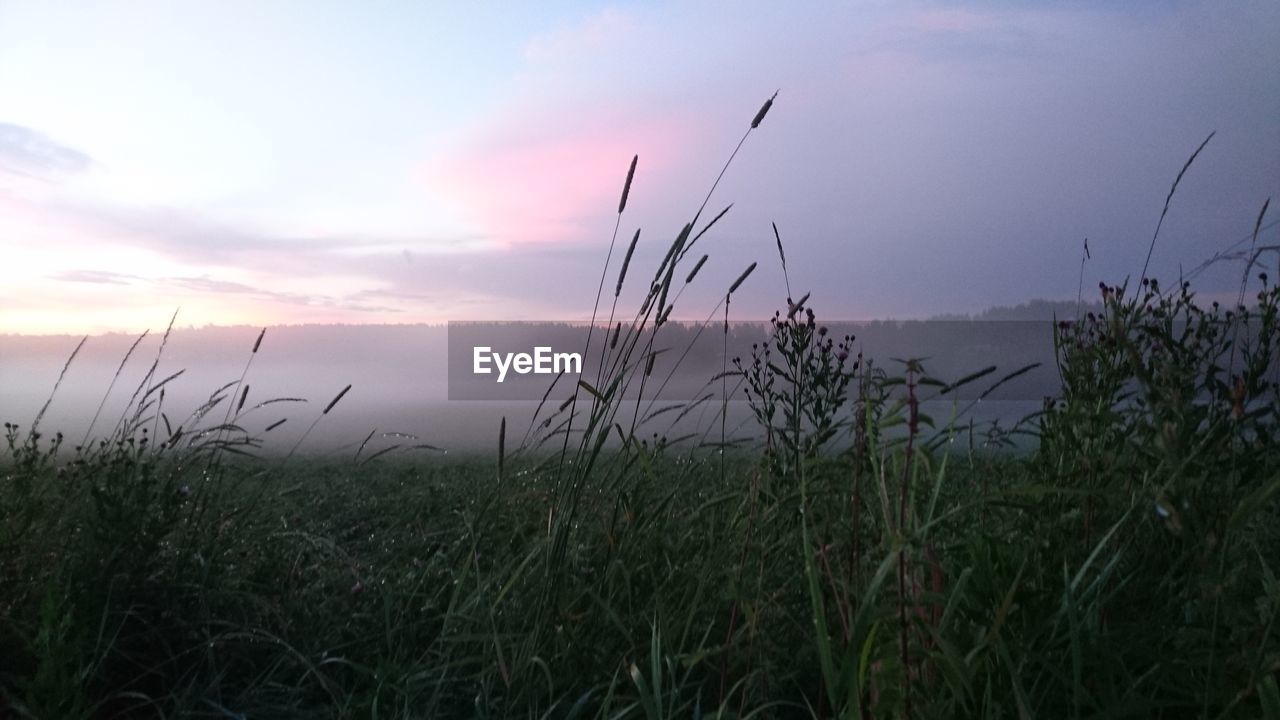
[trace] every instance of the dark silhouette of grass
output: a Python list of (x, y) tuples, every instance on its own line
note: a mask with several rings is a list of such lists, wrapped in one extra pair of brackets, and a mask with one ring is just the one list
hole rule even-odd
[[(163, 411), (164, 389), (180, 372), (154, 383), (159, 354), (111, 434), (70, 452), (36, 430), (7, 425), (0, 489), (0, 704), (15, 717), (1065, 717), (1280, 717), (1280, 592), (1273, 565), (1280, 552), (1279, 290), (1265, 279), (1249, 308), (1201, 307), (1187, 282), (1167, 291), (1144, 272), (1136, 288), (1101, 286), (1102, 310), (1058, 325), (1052, 337), (1062, 390), (1015, 429), (1037, 440), (1028, 452), (1008, 452), (1009, 429), (977, 426), (957, 399), (950, 418), (931, 418), (922, 407), (970, 385), (983, 397), (1030, 370), (993, 363), (951, 380), (930, 375), (930, 360), (908, 357), (884, 368), (860, 356), (856, 337), (831, 337), (808, 293), (782, 307), (750, 357), (728, 358), (729, 306), (758, 265), (749, 265), (687, 336), (691, 342), (722, 314), (726, 357), (694, 401), (663, 403), (666, 379), (650, 373), (671, 313), (712, 253), (675, 274), (689, 250), (729, 209), (694, 232), (719, 180), (773, 105), (772, 97), (758, 112), (691, 221), (676, 235), (631, 318), (614, 316), (640, 232), (635, 233), (618, 273), (614, 299), (594, 378), (580, 377), (563, 402), (548, 402), (563, 377), (551, 382), (522, 437), (502, 418), (493, 457), (458, 458), (406, 452), (434, 448), (416, 437), (374, 430), (343, 460), (290, 452), (286, 463), (259, 457), (260, 434), (246, 427), (255, 409), (300, 398), (271, 398), (244, 409), (258, 336), (241, 373), (174, 429)], [(745, 398), (750, 426), (728, 426), (730, 396)], [(349, 384), (325, 404), (293, 451), (353, 388)], [(680, 439), (666, 434), (698, 413), (700, 430)], [(614, 239), (634, 180), (634, 159), (624, 185)], [(792, 292), (781, 236), (774, 226), (780, 265)], [(612, 242), (595, 301), (611, 271)], [(222, 401), (228, 404), (220, 422), (206, 419)]]

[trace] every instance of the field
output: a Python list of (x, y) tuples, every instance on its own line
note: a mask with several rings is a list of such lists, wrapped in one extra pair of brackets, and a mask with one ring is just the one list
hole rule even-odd
[[(647, 277), (612, 247), (597, 299), (601, 331), (587, 349), (588, 368), (573, 401), (494, 428), (494, 452), (468, 457), (359, 452), (339, 460), (257, 453), (258, 441), (238, 425), (257, 347), (246, 348), (245, 375), (214, 392), (205, 410), (180, 424), (163, 414), (164, 379), (150, 375), (103, 438), (78, 448), (35, 418), (8, 426), (0, 491), (0, 701), (13, 717), (512, 717), (547, 718), (818, 717), (1280, 717), (1280, 580), (1280, 404), (1277, 393), (1280, 292), (1251, 261), (1238, 307), (1201, 306), (1188, 283), (1166, 288), (1149, 277), (1100, 290), (1104, 311), (1059, 323), (1054, 347), (1062, 392), (1015, 429), (1034, 449), (1014, 452), (1006, 434), (919, 412), (921, 405), (964, 387), (995, 388), (1018, 371), (977, 368), (965, 378), (934, 378), (925, 359), (880, 366), (862, 361), (851, 339), (831, 337), (805, 298), (782, 302), (769, 343), (712, 378), (711, 420), (696, 438), (662, 438), (621, 396), (649, 382), (648, 359), (682, 287), (694, 281), (702, 261), (684, 257), (709, 227), (698, 214), (673, 243), (635, 314), (604, 313), (609, 291)], [(744, 396), (757, 422), (746, 436), (732, 434), (714, 411), (731, 395)], [(753, 263), (708, 316), (707, 332), (721, 332)], [(308, 420), (342, 411), (341, 393)]]

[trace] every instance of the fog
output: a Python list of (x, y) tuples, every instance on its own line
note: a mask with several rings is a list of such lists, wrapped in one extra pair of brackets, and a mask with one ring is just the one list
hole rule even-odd
[[(261, 329), (248, 327), (180, 328), (138, 336), (110, 334), (88, 337), (72, 359), (80, 337), (0, 335), (0, 417), (28, 428), (48, 400), (39, 429), (46, 434), (61, 431), (71, 445), (112, 433), (139, 395), (163, 382), (158, 415), (149, 408), (148, 435), (167, 437), (179, 428), (210, 427), (228, 416), (229, 400), (217, 405), (198, 421), (194, 415), (219, 389), (243, 377), (248, 390), (236, 423), (264, 442), (264, 453), (288, 452), (313, 425), (302, 449), (308, 452), (354, 454), (372, 432), (365, 454), (393, 445), (426, 445), (453, 452), (493, 450), (502, 418), (508, 418), (509, 447), (515, 447), (572, 394), (576, 379), (511, 374), (503, 384), (469, 372), (476, 328), (440, 325), (319, 325), (266, 328), (257, 352), (252, 352)], [(1066, 305), (1046, 303), (969, 322), (830, 323), (829, 338), (855, 337), (850, 354), (862, 353), (893, 375), (902, 372), (897, 358), (926, 357), (927, 372), (947, 382), (994, 365), (989, 377), (952, 393), (935, 407), (943, 422), (958, 405), (976, 411), (975, 418), (1009, 423), (1038, 408), (1043, 398), (1056, 393), (1049, 317)], [(668, 404), (703, 401), (676, 424), (669, 417), (640, 425), (639, 438), (701, 436), (717, 414), (723, 392), (729, 394), (729, 434), (749, 438), (753, 428), (739, 377), (716, 379), (721, 369), (735, 370), (735, 359), (750, 367), (753, 344), (763, 347), (769, 332), (768, 322), (735, 322), (729, 335), (715, 322), (706, 324), (668, 324), (659, 332), (658, 353), (637, 417)], [(527, 348), (539, 343), (580, 352), (585, 342), (585, 324), (485, 324), (485, 343), (499, 350)], [(610, 334), (598, 331), (581, 378), (598, 383), (599, 353)], [(1003, 375), (1035, 363), (1034, 370), (977, 401), (980, 392)], [(326, 415), (322, 411), (348, 384), (352, 387)], [(623, 398), (635, 398), (639, 383), (620, 390)], [(637, 413), (630, 404), (623, 416)], [(1037, 316), (1037, 321), (1010, 319)]]

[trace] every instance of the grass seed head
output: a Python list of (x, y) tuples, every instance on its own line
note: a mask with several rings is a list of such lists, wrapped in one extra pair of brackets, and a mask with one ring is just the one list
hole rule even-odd
[(625, 255), (615, 289), (615, 298), (619, 296), (635, 249), (640, 235), (640, 230), (638, 227)]
[(353, 385), (349, 384), (341, 390), (325, 407), (322, 412), (322, 415), (327, 415), (334, 406), (349, 392)]
[(709, 255), (705, 254), (702, 256), (688, 275), (686, 279), (686, 285), (692, 282), (699, 271), (708, 259)]
[(753, 129), (757, 128), (766, 116), (772, 105), (778, 93), (776, 91), (763, 105), (752, 120), (751, 127)]
[(624, 185), (618, 208), (619, 215), (624, 211), (628, 198), (638, 160), (638, 155), (636, 155), (631, 162)]
[(736, 291), (754, 270), (757, 266), (757, 262), (752, 262), (736, 280), (730, 287), (727, 294), (731, 295)]
[(775, 221), (772, 226), (780, 259), (784, 270), (786, 269), (786, 261), (785, 254), (776, 223)]

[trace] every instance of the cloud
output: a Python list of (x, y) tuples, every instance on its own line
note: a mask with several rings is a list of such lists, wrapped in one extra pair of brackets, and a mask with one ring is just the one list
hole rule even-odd
[(525, 45), (524, 55), (527, 60), (534, 62), (565, 59), (584, 53), (597, 51), (605, 46), (616, 42), (636, 28), (636, 21), (632, 16), (616, 8), (606, 8), (601, 11), (585, 18), (575, 24), (566, 25), (534, 38)]
[[(532, 297), (549, 268), (531, 276), (522, 271), (531, 265), (528, 259), (498, 251), (480, 235), (433, 236), (283, 234), (244, 227), (183, 209), (125, 207), (82, 202), (60, 194), (53, 197), (0, 196), (0, 219), (24, 216), (48, 231), (42, 254), (34, 260), (35, 276), (49, 283), (66, 283), (112, 290), (116, 302), (197, 295), (208, 298), (227, 298), (225, 308), (242, 307), (241, 300), (257, 303), (269, 317), (340, 321), (347, 312), (368, 316), (413, 313), (435, 319), (459, 311), (498, 316), (496, 309), (518, 302), (528, 309), (543, 307)], [(78, 268), (67, 259), (90, 244), (115, 266)], [(46, 284), (50, 296), (63, 293)]]
[(350, 296), (334, 296), (285, 292), (261, 288), (240, 282), (223, 280), (205, 276), (161, 278), (158, 283), (200, 293), (217, 294), (249, 295), (261, 299), (300, 306), (333, 308), (363, 312), (402, 312), (400, 308), (370, 304), (356, 301)]
[[(334, 134), (349, 151), (332, 156), (332, 137), (306, 133), (308, 147), (262, 187), (241, 183), (201, 208), (123, 207), (120, 193), (93, 194), (146, 145), (94, 141), (99, 154), (89, 177), (23, 184), (6, 197), (6, 173), (68, 173), (87, 166), (36, 132), (0, 124), (0, 235), (11, 239), (8, 285), (49, 277), (79, 285), (30, 283), (29, 296), (122, 298), (138, 302), (198, 295), (209, 313), (340, 319), (349, 314), (298, 308), (343, 308), (362, 313), (401, 311), (421, 317), (589, 317), (594, 284), (608, 250), (620, 186), (632, 153), (641, 156), (619, 243), (645, 228), (632, 268), (656, 266), (667, 244), (696, 206), (760, 102), (780, 86), (779, 102), (718, 187), (708, 213), (733, 201), (735, 210), (701, 243), (713, 257), (686, 299), (712, 302), (749, 262), (773, 257), (772, 221), (782, 228), (794, 282), (812, 288), (827, 308), (863, 316), (1013, 304), (1035, 295), (1075, 297), (1077, 238), (1089, 235), (1097, 257), (1086, 272), (1110, 280), (1140, 264), (1155, 216), (1179, 164), (1211, 128), (1221, 132), (1181, 187), (1156, 259), (1163, 275), (1210, 252), (1211, 237), (1239, 237), (1276, 184), (1275, 75), (1264, 70), (1275, 3), (1225, 13), (1206, 3), (1121, 10), (1093, 1), (1077, 6), (987, 0), (962, 6), (928, 1), (906, 5), (815, 5), (798, 12), (762, 4), (739, 14), (711, 6), (649, 6), (582, 14), (552, 32), (487, 55), (502, 82), (467, 86), (465, 104), (427, 96), (411, 108), (351, 102), (350, 135)], [(779, 275), (754, 277), (761, 305), (735, 304), (735, 312), (768, 314)], [(395, 163), (364, 160), (362, 136), (395, 156)], [(457, 229), (447, 238), (420, 231), (432, 227)], [(196, 178), (209, 168), (194, 162), (182, 168)], [(622, 249), (615, 247), (609, 276), (614, 276)], [(167, 195), (128, 194), (156, 203)]]
[(141, 278), (133, 275), (97, 270), (70, 270), (47, 276), (53, 280), (67, 282), (118, 285), (130, 285)]
[(989, 30), (998, 26), (990, 14), (957, 7), (926, 8), (908, 17), (908, 25), (922, 32), (971, 32)]
[(329, 308), (369, 313), (400, 313), (403, 309), (381, 305), (373, 305), (359, 301), (351, 296), (333, 296), (318, 294), (294, 293), (267, 289), (240, 282), (220, 279), (204, 275), (200, 276), (172, 277), (155, 279), (155, 284), (206, 294), (225, 294), (250, 296), (258, 299), (280, 303), (310, 307)]
[(483, 236), (471, 233), (448, 236), (365, 234), (286, 233), (269, 231), (210, 218), (201, 212), (169, 207), (143, 207), (98, 204), (63, 198), (48, 200), (14, 197), (8, 199), (13, 207), (25, 203), (25, 207), (42, 211), (73, 235), (144, 250), (183, 264), (252, 270), (286, 270), (294, 277), (308, 277), (350, 270), (353, 258), (369, 254), (393, 253), (402, 259), (481, 249), (488, 244)]
[(94, 162), (88, 155), (78, 150), (58, 143), (36, 130), (12, 123), (0, 122), (0, 172), (31, 178), (49, 180), (61, 175), (82, 172), (90, 168)]
[[(48, 276), (52, 281), (112, 285), (142, 285), (156, 289), (175, 288), (196, 293), (213, 295), (222, 294), (250, 296), (257, 299), (293, 305), (341, 309), (370, 313), (399, 313), (404, 309), (383, 305), (376, 305), (363, 301), (373, 293), (364, 291), (345, 296), (334, 296), (286, 292), (266, 289), (245, 283), (211, 277), (207, 275), (146, 278), (138, 275), (86, 269), (64, 271)], [(387, 297), (396, 297), (395, 293), (382, 293)]]
[(870, 56), (884, 54), (906, 60), (937, 64), (946, 68), (949, 73), (962, 73), (976, 65), (1006, 69), (1011, 65), (1063, 57), (1058, 45), (1062, 28), (1076, 16), (1062, 12), (1055, 21), (1052, 13), (1032, 8), (1019, 11), (926, 6), (912, 10), (885, 22), (878, 33), (857, 44), (851, 55), (861, 61)]
[(423, 166), (419, 174), (427, 192), (465, 209), (469, 219), (483, 234), (501, 244), (576, 242), (588, 231), (598, 231), (615, 212), (627, 166), (635, 153), (641, 158), (637, 182), (651, 182), (691, 149), (700, 130), (693, 120), (677, 113), (633, 115), (598, 111), (565, 115), (563, 109), (540, 107), (533, 111), (508, 112), (501, 121), (479, 128), (444, 155)]

